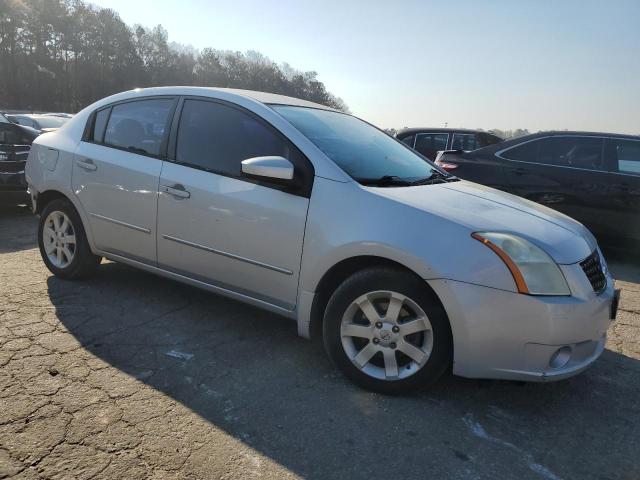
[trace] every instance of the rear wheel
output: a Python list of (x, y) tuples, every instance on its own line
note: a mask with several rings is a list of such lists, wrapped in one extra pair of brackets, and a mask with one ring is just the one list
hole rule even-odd
[(325, 314), (323, 329), (325, 346), (331, 359), (348, 378), (364, 388), (384, 393), (395, 393), (427, 387), (436, 381), (450, 365), (452, 353), (452, 343), (450, 327), (444, 310), (435, 296), (421, 280), (411, 273), (389, 268), (372, 268), (355, 273), (341, 284), (330, 299)]
[(38, 242), (42, 258), (47, 267), (54, 275), (67, 279), (75, 279), (88, 276), (93, 273), (100, 262), (102, 257), (92, 255), (80, 217), (71, 203), (65, 199), (56, 199), (47, 204), (41, 213), (38, 231)]

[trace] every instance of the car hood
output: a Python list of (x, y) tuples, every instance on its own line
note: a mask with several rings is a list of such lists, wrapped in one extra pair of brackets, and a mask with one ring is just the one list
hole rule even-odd
[(592, 234), (580, 223), (563, 214), (538, 204), (507, 193), (467, 181), (457, 181), (440, 184), (398, 188), (374, 188), (375, 193), (395, 201), (467, 227), (470, 232), (480, 231), (506, 232), (515, 234), (530, 241), (544, 250), (559, 264), (572, 264), (583, 260), (597, 248), (597, 244)]

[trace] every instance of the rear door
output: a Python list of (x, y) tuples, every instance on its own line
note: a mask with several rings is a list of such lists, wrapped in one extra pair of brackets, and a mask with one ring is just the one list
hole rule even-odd
[(519, 145), (497, 152), (498, 157), (504, 158), (505, 174), (512, 192), (562, 212), (578, 220), (595, 233), (603, 234), (608, 231), (611, 221), (610, 216), (614, 208), (609, 198), (610, 180), (604, 161), (605, 142), (603, 137), (571, 135), (558, 135), (531, 140)]
[(98, 249), (151, 264), (156, 263), (156, 223), (158, 183), (168, 136), (168, 124), (175, 107), (176, 99), (169, 97), (159, 97), (124, 102), (102, 109), (95, 113), (82, 141), (76, 150), (72, 181), (74, 190), (87, 216)]
[(611, 184), (610, 191), (610, 197), (612, 205), (612, 215), (616, 220), (612, 222), (611, 229), (612, 236), (640, 241), (640, 140), (611, 138), (607, 141), (607, 157), (609, 161), (610, 179)]
[[(290, 310), (295, 307), (305, 224), (314, 170), (309, 161), (284, 137), (259, 117), (235, 105), (207, 99), (192, 98), (184, 101), (175, 138), (174, 162), (165, 162), (160, 181), (160, 194), (158, 204), (158, 263), (162, 268)], [(252, 157), (278, 155), (289, 159), (295, 166), (294, 187), (245, 177), (241, 172), (241, 161)]]

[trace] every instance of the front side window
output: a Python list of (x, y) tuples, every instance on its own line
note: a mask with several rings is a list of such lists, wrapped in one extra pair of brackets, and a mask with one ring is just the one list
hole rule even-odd
[(550, 165), (563, 166), (593, 170), (602, 170), (603, 139), (592, 137), (583, 137), (559, 136), (547, 138), (540, 140), (540, 147), (538, 157), (538, 163)]
[(415, 149), (429, 159), (434, 160), (438, 151), (447, 150), (448, 133), (423, 133), (421, 134), (417, 134), (416, 138)]
[(104, 144), (128, 150), (137, 153), (158, 156), (160, 152), (162, 141), (168, 122), (169, 117), (174, 101), (173, 99), (150, 99), (148, 100), (139, 100), (115, 105), (111, 112), (104, 137)]
[(462, 150), (467, 151), (474, 150), (479, 147), (477, 147), (476, 138), (476, 134), (468, 134), (454, 133), (453, 136), (451, 150)]
[(224, 175), (236, 177), (240, 177), (242, 160), (262, 156), (280, 156), (291, 159), (292, 149), (288, 144), (260, 121), (236, 108), (211, 101), (185, 100), (181, 115), (177, 139), (176, 158), (177, 162)]
[(615, 155), (615, 163), (618, 172), (625, 173), (640, 174), (640, 140), (636, 141), (632, 140), (623, 140), (612, 140), (613, 148)]
[(333, 111), (312, 108), (293, 106), (276, 105), (272, 107), (314, 144), (353, 179), (365, 184), (372, 180), (388, 177), (409, 180), (417, 180), (430, 177), (440, 172), (434, 167), (401, 143), (380, 130), (353, 116)]

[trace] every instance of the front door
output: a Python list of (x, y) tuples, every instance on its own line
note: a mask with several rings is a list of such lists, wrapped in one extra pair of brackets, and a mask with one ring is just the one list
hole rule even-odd
[[(158, 263), (162, 268), (288, 309), (293, 309), (296, 302), (298, 279), (309, 196), (313, 174), (308, 160), (290, 143), (261, 119), (238, 107), (211, 100), (186, 99), (182, 109), (175, 144), (175, 162), (165, 162), (160, 179), (160, 193), (158, 205)], [(296, 167), (295, 188), (253, 180), (242, 175), (240, 162), (249, 157), (276, 155), (288, 158)]]
[(615, 221), (611, 226), (611, 235), (615, 239), (626, 243), (630, 240), (636, 245), (640, 244), (640, 140), (616, 138), (611, 138), (606, 141), (609, 162), (611, 191), (610, 196), (613, 211), (615, 211)]
[(604, 137), (561, 135), (533, 140), (501, 152), (500, 156), (509, 160), (504, 163), (504, 172), (512, 192), (557, 210), (581, 222), (594, 233), (603, 234), (609, 229), (611, 211), (609, 174), (604, 163)]
[(102, 109), (96, 113), (92, 131), (77, 147), (73, 169), (73, 188), (87, 216), (96, 246), (100, 250), (152, 264), (156, 262), (156, 223), (158, 184), (162, 165), (161, 153), (166, 143), (167, 127), (175, 102), (174, 98), (155, 98), (144, 100), (130, 101)]

